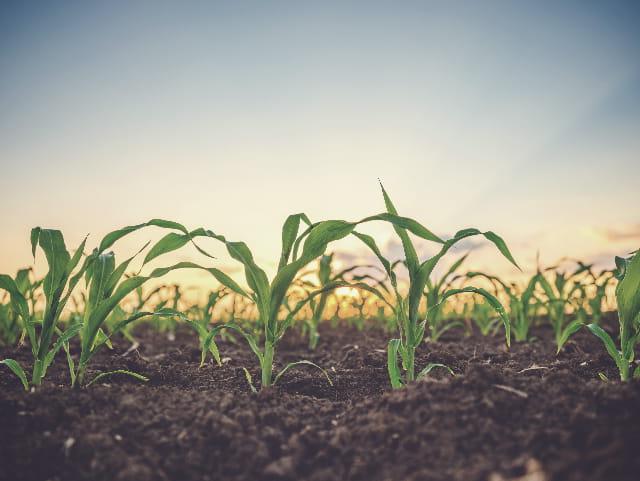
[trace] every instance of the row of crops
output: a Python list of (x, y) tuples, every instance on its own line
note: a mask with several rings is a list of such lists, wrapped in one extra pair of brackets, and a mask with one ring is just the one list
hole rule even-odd
[[(245, 341), (258, 361), (261, 377), (259, 385), (244, 368), (249, 387), (255, 391), (275, 384), (287, 370), (305, 363), (319, 369), (331, 384), (330, 375), (319, 366), (306, 359), (288, 364), (274, 373), (277, 346), (289, 329), (299, 329), (313, 350), (321, 340), (318, 327), (321, 322), (350, 323), (361, 329), (367, 321), (388, 331), (387, 366), (391, 386), (395, 389), (429, 375), (433, 369), (450, 369), (441, 363), (416, 366), (416, 349), (424, 342), (436, 342), (453, 327), (468, 333), (475, 328), (483, 335), (503, 335), (506, 344), (531, 341), (531, 326), (548, 323), (553, 331), (558, 355), (574, 333), (585, 327), (602, 341), (604, 348), (613, 359), (624, 382), (640, 374), (640, 366), (634, 368), (635, 347), (640, 336), (640, 256), (637, 252), (615, 259), (616, 269), (595, 272), (592, 266), (574, 260), (569, 268), (556, 266), (539, 270), (524, 284), (509, 283), (487, 272), (464, 271), (465, 256), (454, 259), (447, 270), (436, 277), (436, 267), (456, 243), (473, 236), (481, 237), (519, 270), (519, 266), (502, 238), (493, 232), (467, 228), (444, 240), (416, 220), (400, 216), (383, 187), (386, 211), (357, 221), (333, 220), (312, 223), (305, 214), (289, 215), (282, 228), (282, 248), (275, 276), (270, 280), (245, 242), (232, 241), (203, 227), (191, 230), (176, 222), (158, 219), (110, 232), (91, 250), (86, 239), (70, 252), (60, 230), (34, 228), (30, 234), (33, 256), (44, 254), (49, 269), (44, 277), (36, 280), (31, 269), (20, 270), (15, 276), (0, 275), (0, 342), (6, 346), (30, 346), (32, 361), (27, 367), (10, 358), (0, 361), (19, 377), (25, 389), (40, 385), (54, 360), (66, 357), (72, 387), (86, 387), (106, 376), (123, 373), (145, 381), (143, 373), (120, 370), (99, 373), (88, 379), (87, 369), (97, 352), (110, 347), (114, 336), (121, 335), (136, 343), (134, 325), (146, 321), (171, 335), (181, 322), (191, 327), (199, 338), (202, 365), (211, 356), (218, 365), (222, 363), (217, 340)], [(188, 305), (179, 286), (165, 285), (149, 290), (145, 286), (178, 269), (198, 269), (210, 274), (218, 289), (211, 291), (206, 302)], [(327, 253), (331, 243), (353, 235), (372, 253), (377, 263), (336, 269), (333, 255)], [(390, 223), (403, 246), (403, 259), (386, 259), (373, 237), (356, 230), (369, 222)], [(120, 239), (150, 226), (168, 231), (156, 244), (146, 245), (132, 257), (117, 262), (114, 246)], [(231, 258), (244, 268), (245, 287), (219, 268), (207, 266), (217, 261), (197, 242), (205, 237), (223, 244)], [(192, 243), (202, 256), (202, 262), (182, 262), (144, 272), (147, 264), (181, 248)], [(616, 305), (618, 313), (619, 335), (610, 335), (601, 325), (604, 309)], [(421, 260), (410, 234), (437, 245), (436, 254)], [(143, 264), (136, 273), (131, 273), (130, 264), (140, 255)], [(79, 355), (69, 348), (78, 339)]]

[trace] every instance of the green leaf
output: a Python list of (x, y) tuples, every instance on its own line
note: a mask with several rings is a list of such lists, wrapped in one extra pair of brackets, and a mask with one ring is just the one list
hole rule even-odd
[(586, 327), (602, 341), (608, 353), (612, 358), (616, 364), (622, 377), (624, 372), (628, 371), (628, 364), (616, 347), (614, 342), (608, 333), (595, 323), (590, 324)]
[(257, 344), (257, 339), (252, 335), (233, 322), (228, 322), (217, 326), (210, 330), (203, 344), (203, 350), (205, 353), (211, 349), (211, 343), (214, 343), (215, 336), (223, 329), (230, 329), (236, 331), (244, 337), (251, 349), (258, 358), (259, 362), (262, 363), (264, 356)]
[(74, 387), (76, 382), (75, 365), (74, 361), (71, 355), (68, 343), (64, 343), (63, 348), (65, 352), (69, 371), (70, 375), (71, 382), (71, 386)]
[(0, 360), (0, 364), (5, 364), (21, 381), (25, 391), (28, 391), (28, 383), (26, 375), (24, 371), (18, 362), (12, 359), (5, 359), (1, 361)]
[(73, 257), (70, 260), (67, 266), (66, 271), (66, 277), (70, 276), (73, 271), (79, 263), (82, 257), (88, 236), (84, 238), (84, 239), (76, 250)]
[(489, 304), (498, 314), (502, 320), (505, 331), (506, 346), (510, 347), (511, 331), (511, 324), (510, 319), (500, 301), (493, 295), (484, 289), (482, 288), (472, 287), (470, 286), (458, 289), (451, 289), (442, 294), (440, 302), (428, 310), (430, 311), (438, 307), (449, 297), (463, 293), (472, 293), (480, 295), (486, 299)]
[(100, 373), (86, 385), (87, 388), (102, 378), (118, 374), (128, 375), (140, 381), (145, 382), (149, 381), (149, 378), (137, 373), (127, 370), (122, 369), (106, 372)]
[(52, 302), (55, 294), (66, 277), (67, 266), (70, 264), (71, 258), (67, 250), (62, 233), (58, 230), (46, 229), (39, 229), (40, 233), (38, 239), (39, 244), (45, 255), (49, 269), (47, 274), (44, 279), (43, 284), (48, 303)]
[(98, 253), (102, 253), (113, 245), (116, 241), (129, 234), (148, 226), (155, 226), (168, 229), (178, 230), (185, 234), (189, 233), (185, 226), (176, 222), (160, 219), (153, 219), (147, 222), (118, 229), (107, 234), (102, 240), (98, 249)]
[(81, 328), (81, 323), (77, 323), (72, 325), (68, 328), (59, 336), (51, 350), (47, 354), (44, 361), (43, 372), (43, 378), (44, 374), (53, 361), (57, 353), (63, 345), (67, 343), (80, 332)]
[(621, 345), (624, 357), (629, 360), (633, 359), (634, 343), (634, 332), (637, 332), (640, 325), (640, 254), (636, 253), (627, 263), (623, 278), (618, 284), (616, 288), (616, 298), (618, 306), (619, 317), (621, 329)]
[(450, 276), (458, 270), (464, 261), (465, 261), (469, 254), (467, 253), (454, 262), (445, 273), (440, 280), (439, 285), (439, 286), (444, 284), (448, 278)]
[(250, 387), (251, 391), (255, 394), (257, 394), (257, 390), (254, 385), (252, 377), (250, 373), (247, 369), (243, 367), (242, 369), (243, 369), (245, 376), (246, 379)]
[(35, 258), (37, 246), (39, 241), (39, 237), (42, 229), (40, 227), (36, 227), (31, 230), (30, 239), (31, 240), (32, 256)]
[(71, 257), (66, 248), (62, 233), (58, 230), (35, 228), (32, 232), (32, 251), (35, 245), (39, 245), (45, 254), (48, 266), (48, 271), (43, 280), (43, 288), (46, 300), (42, 326), (36, 357), (39, 360), (43, 360), (49, 348), (61, 311), (60, 300), (68, 279), (67, 269), (71, 262)]
[[(434, 341), (438, 341), (441, 336), (449, 330), (454, 328), (461, 327), (465, 327), (464, 322), (457, 320), (459, 321), (441, 321), (445, 324), (436, 331), (432, 331), (430, 338)], [(416, 343), (416, 348), (422, 340), (422, 336), (417, 336)]]
[(482, 232), (475, 228), (468, 228), (458, 231), (453, 238), (446, 240), (439, 253), (421, 264), (417, 274), (411, 283), (409, 297), (409, 319), (413, 320), (417, 318), (420, 302), (427, 282), (438, 262), (448, 251), (452, 247), (457, 243), (471, 236), (482, 235), (496, 245), (501, 253), (519, 269), (503, 240), (493, 232)]
[(304, 298), (297, 303), (295, 307), (291, 309), (287, 317), (291, 321), (305, 305), (309, 303), (317, 296), (342, 287), (347, 287), (355, 289), (362, 290), (369, 292), (376, 296), (393, 310), (395, 308), (378, 289), (362, 282), (333, 281), (311, 292)]
[[(146, 243), (139, 251), (116, 267), (112, 269), (103, 290), (105, 297), (111, 295), (120, 280), (125, 273), (129, 266), (132, 261), (147, 247), (149, 243)], [(115, 263), (115, 257), (114, 260)]]
[(159, 227), (165, 229), (177, 230), (183, 234), (179, 243), (176, 241), (177, 237), (175, 235), (170, 237), (171, 240), (166, 240), (167, 236), (159, 241), (153, 249), (155, 255), (148, 259), (145, 259), (144, 263), (148, 262), (154, 257), (171, 251), (183, 246), (186, 242), (191, 241), (195, 248), (204, 255), (208, 257), (213, 258), (212, 256), (198, 246), (193, 240), (193, 238), (200, 235), (204, 235), (205, 231), (201, 228), (189, 232), (184, 225), (176, 222), (162, 219), (152, 219), (147, 222), (122, 228), (108, 234), (103, 238), (97, 251), (98, 255), (113, 245), (116, 241), (129, 234), (146, 227), (151, 226)]
[[(413, 278), (418, 268), (419, 262), (416, 250), (408, 234), (404, 228), (396, 224), (393, 227), (397, 234), (400, 238), (402, 243), (409, 272), (410, 278)], [(398, 215), (397, 211), (381, 182), (380, 185), (382, 192), (387, 212), (390, 214)]]
[(493, 243), (503, 255), (506, 258), (516, 267), (521, 270), (507, 246), (504, 240), (498, 235), (491, 231), (486, 231), (488, 232), (483, 233), (484, 237)]
[(148, 252), (143, 261), (143, 265), (145, 265), (152, 260), (162, 255), (176, 250), (184, 246), (191, 240), (191, 236), (188, 234), (179, 234), (174, 232), (170, 232), (157, 242)]
[(26, 299), (19, 290), (14, 280), (9, 276), (4, 274), (0, 274), (0, 288), (8, 292), (9, 293), (12, 309), (20, 315), (25, 325), (29, 324), (30, 318), (29, 308)]
[(375, 221), (384, 221), (392, 224), (393, 226), (409, 232), (423, 239), (441, 244), (445, 241), (417, 221), (411, 218), (402, 216), (388, 212), (386, 212), (367, 217), (355, 223), (357, 225), (368, 222)]
[[(135, 321), (145, 317), (155, 316), (162, 317), (178, 317), (184, 320), (189, 320), (181, 312), (168, 308), (162, 308), (155, 311), (140, 311), (116, 323), (109, 334), (99, 339), (97, 333), (95, 334), (93, 343), (89, 344), (88, 341), (85, 345), (83, 338), (83, 345), (87, 346), (88, 351), (83, 350), (81, 362), (85, 364), (105, 345), (110, 345), (110, 339), (117, 333), (121, 331), (125, 327)], [(98, 328), (98, 332), (102, 331)]]
[(541, 272), (538, 276), (538, 282), (542, 288), (546, 295), (549, 300), (559, 300), (559, 296), (555, 292), (551, 285), (548, 281)]
[(400, 347), (401, 343), (401, 339), (393, 339), (388, 342), (387, 357), (387, 364), (390, 381), (393, 389), (397, 389), (402, 387), (402, 378), (400, 368), (398, 364), (398, 351)]
[(304, 365), (309, 365), (318, 369), (323, 373), (327, 380), (330, 385), (333, 386), (333, 383), (330, 378), (327, 372), (322, 368), (316, 364), (310, 361), (306, 360), (299, 360), (301, 361), (292, 362), (288, 364), (276, 375), (272, 384), (275, 385), (282, 375), (288, 370), (293, 367)]
[(445, 365), (440, 363), (429, 363), (426, 367), (419, 372), (416, 378), (418, 381), (422, 378), (427, 376), (432, 370), (436, 368), (440, 368), (444, 369), (448, 372), (453, 376), (455, 376), (454, 371), (453, 373), (452, 369)]
[(200, 324), (199, 322), (187, 319), (188, 324), (197, 332), (199, 338), (201, 350), (201, 361), (199, 367), (203, 367), (205, 363), (206, 359), (207, 352), (210, 352), (214, 358), (218, 366), (221, 366), (222, 364), (220, 356), (219, 351), (215, 342), (211, 339), (208, 344), (208, 349), (205, 349), (205, 342), (209, 333), (204, 325)]
[(329, 243), (344, 238), (352, 232), (355, 226), (353, 223), (339, 220), (331, 220), (317, 223), (311, 230), (304, 243), (302, 253), (298, 259), (281, 268), (271, 283), (271, 293), (269, 307), (269, 321), (277, 319), (278, 312), (286, 294), (298, 272), (312, 261), (321, 256), (325, 251)]
[(295, 242), (297, 238), (300, 222), (304, 221), (308, 226), (312, 225), (307, 215), (303, 213), (289, 215), (288, 217), (283, 225), (282, 232), (282, 243), (281, 256), (278, 267), (278, 271), (282, 269), (288, 262)]
[(15, 283), (17, 288), (22, 295), (25, 295), (31, 286), (31, 283), (29, 278), (32, 270), (31, 268), (26, 268), (24, 269), (20, 269), (16, 274), (15, 279)]
[(362, 241), (376, 256), (383, 266), (384, 270), (388, 276), (392, 285), (395, 289), (397, 285), (397, 279), (389, 260), (385, 258), (382, 254), (373, 237), (368, 235), (353, 231), (353, 235)]
[(584, 323), (578, 320), (574, 320), (567, 325), (562, 331), (558, 341), (557, 350), (556, 354), (559, 354), (562, 348), (569, 338), (583, 327)]
[(214, 268), (205, 268), (205, 270), (212, 274), (222, 285), (230, 289), (234, 292), (246, 298), (249, 298), (248, 294), (231, 278), (226, 274), (218, 269)]
[(87, 317), (93, 310), (107, 295), (107, 286), (109, 279), (115, 268), (115, 256), (113, 252), (109, 252), (104, 254), (99, 255), (87, 270), (86, 274), (89, 285), (89, 291), (87, 299), (86, 313)]
[(528, 284), (526, 288), (522, 294), (520, 299), (524, 307), (528, 306), (530, 301), (534, 294), (535, 288), (542, 274), (536, 274), (530, 279)]
[(183, 262), (171, 266), (154, 269), (149, 276), (135, 276), (127, 279), (120, 283), (114, 292), (97, 304), (88, 317), (83, 328), (81, 364), (87, 361), (91, 354), (97, 333), (99, 329), (116, 306), (128, 295), (149, 280), (161, 277), (174, 270), (185, 268), (202, 268), (201, 266), (188, 262)]

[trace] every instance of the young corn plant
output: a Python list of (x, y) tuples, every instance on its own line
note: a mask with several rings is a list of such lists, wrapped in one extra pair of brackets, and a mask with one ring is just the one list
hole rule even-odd
[(595, 290), (591, 296), (587, 295), (587, 302), (590, 312), (591, 319), (593, 323), (599, 323), (602, 318), (607, 296), (607, 290), (610, 284), (616, 280), (614, 271), (608, 270), (604, 270), (599, 275), (592, 274), (592, 286)]
[(580, 318), (568, 322), (566, 310), (566, 306), (575, 306), (576, 298), (576, 294), (580, 294), (581, 286), (577, 279), (583, 274), (588, 271), (588, 267), (580, 262), (577, 268), (571, 273), (558, 271), (555, 267), (546, 269), (547, 272), (554, 269), (554, 276), (553, 283), (549, 281), (542, 272), (538, 272), (538, 283), (542, 288), (547, 298), (546, 303), (550, 321), (553, 329), (557, 350), (558, 355), (571, 336), (581, 329), (585, 325)]
[[(41, 282), (45, 300), (42, 319), (38, 319), (34, 304), (30, 307), (25, 297), (21, 292), (15, 280), (6, 275), (0, 275), (0, 288), (8, 292), (12, 308), (21, 317), (31, 348), (34, 359), (30, 383), (23, 368), (15, 360), (9, 359), (0, 362), (8, 366), (20, 379), (26, 390), (29, 385), (39, 386), (55, 356), (61, 348), (65, 349), (69, 362), (68, 341), (78, 334), (82, 328), (81, 322), (74, 322), (63, 331), (59, 329), (60, 318), (77, 285), (103, 253), (121, 238), (133, 232), (148, 226), (153, 226), (180, 231), (181, 233), (171, 233), (158, 242), (149, 254), (169, 248), (175, 249), (192, 240), (191, 233), (182, 225), (174, 222), (158, 219), (153, 219), (148, 222), (123, 228), (107, 234), (102, 240), (98, 248), (81, 263), (86, 242), (86, 237), (72, 256), (68, 251), (61, 231), (37, 227), (31, 230), (31, 245), (34, 258), (38, 247), (44, 252), (49, 270)], [(197, 249), (204, 253), (196, 244)]]
[[(358, 269), (374, 268), (374, 266), (367, 265), (357, 266), (353, 266), (334, 272), (332, 264), (333, 258), (333, 254), (322, 255), (318, 263), (317, 276), (317, 281), (313, 283), (309, 281), (303, 281), (303, 286), (310, 288), (312, 292), (319, 289), (324, 289), (318, 297), (317, 301), (313, 298), (308, 299), (312, 313), (306, 324), (309, 340), (309, 349), (316, 349), (319, 338), (318, 327), (323, 317), (331, 291), (326, 289), (328, 286), (341, 281), (347, 282), (346, 276), (354, 271)], [(368, 275), (360, 275), (353, 278), (354, 281), (362, 281), (366, 279), (373, 279), (373, 277)]]
[(446, 317), (443, 312), (442, 295), (447, 291), (452, 288), (452, 283), (460, 277), (456, 273), (469, 255), (467, 253), (454, 262), (441, 278), (436, 280), (427, 279), (426, 287), (424, 294), (426, 301), (426, 307), (430, 314), (429, 325), (429, 339), (436, 343), (444, 333), (453, 328), (458, 327), (464, 327), (464, 323), (458, 319), (451, 319)]
[[(4, 292), (0, 307), (0, 343), (11, 345), (15, 344), (19, 338), (21, 343), (26, 333), (26, 329), (23, 324), (19, 312), (12, 308), (11, 302), (5, 304), (4, 300), (8, 296), (8, 292)], [(16, 287), (28, 303), (31, 312), (35, 312), (35, 305), (37, 301), (39, 288), (42, 284), (42, 280), (31, 281), (32, 268), (25, 268), (18, 271), (14, 279)]]
[(531, 277), (523, 291), (519, 294), (518, 287), (514, 284), (509, 284), (498, 277), (481, 272), (472, 272), (467, 272), (466, 277), (471, 279), (477, 277), (481, 277), (491, 281), (495, 287), (500, 286), (509, 299), (509, 309), (512, 331), (514, 337), (517, 342), (524, 342), (528, 340), (530, 328), (538, 307), (539, 302), (535, 294), (536, 287), (539, 281), (540, 274), (538, 273)]
[(198, 336), (201, 348), (202, 348), (209, 331), (209, 327), (213, 321), (213, 314), (216, 307), (230, 292), (226, 287), (223, 286), (210, 292), (207, 301), (203, 306), (197, 303), (188, 308), (186, 313), (188, 317), (188, 323), (196, 332)]
[(477, 302), (473, 301), (470, 313), (471, 319), (483, 336), (487, 336), (494, 332), (498, 328), (500, 321), (499, 317), (494, 316), (495, 311), (489, 303), (484, 301)]
[[(279, 320), (279, 314), (287, 294), (299, 272), (313, 261), (323, 255), (329, 243), (342, 239), (353, 233), (357, 225), (367, 222), (383, 220), (399, 225), (424, 238), (432, 238), (433, 234), (415, 221), (392, 214), (383, 213), (354, 222), (339, 220), (330, 220), (312, 224), (305, 214), (295, 214), (288, 217), (282, 228), (282, 248), (277, 273), (270, 282), (265, 271), (256, 264), (250, 250), (244, 242), (233, 242), (220, 235), (208, 231), (201, 234), (222, 242), (233, 259), (239, 261), (244, 267), (246, 282), (252, 292), (247, 292), (230, 279), (222, 283), (228, 288), (253, 302), (257, 308), (259, 325), (264, 326), (262, 339), (232, 322), (223, 324), (211, 329), (204, 345), (203, 356), (205, 356), (216, 335), (223, 329), (233, 329), (245, 338), (259, 362), (261, 374), (261, 388), (267, 388), (273, 385), (289, 368), (303, 364), (318, 366), (306, 360), (289, 363), (274, 376), (273, 370), (274, 358), (277, 345), (291, 325), (295, 315), (307, 300), (301, 300), (302, 304), (291, 311), (284, 320)], [(330, 290), (341, 284), (336, 282), (309, 295), (314, 298), (325, 290)], [(307, 224), (308, 228), (299, 235), (301, 223)], [(244, 370), (250, 384), (255, 391), (249, 372)], [(302, 244), (302, 253), (297, 254)], [(262, 347), (258, 346), (262, 340)]]
[[(83, 274), (82, 269), (72, 277), (72, 273), (80, 263), (86, 239), (80, 245), (72, 257), (67, 250), (62, 233), (58, 230), (34, 228), (31, 233), (32, 252), (34, 257), (38, 246), (44, 251), (49, 269), (42, 282), (45, 298), (45, 305), (42, 319), (37, 319), (35, 309), (30, 309), (26, 299), (14, 279), (6, 275), (0, 275), (0, 287), (9, 293), (12, 309), (20, 316), (30, 344), (34, 360), (30, 383), (34, 386), (39, 386), (57, 352), (71, 338), (79, 332), (78, 325), (72, 325), (59, 336), (55, 344), (53, 343), (62, 311), (73, 289)], [(0, 362), (8, 366), (20, 379), (25, 389), (28, 389), (29, 383), (26, 372), (15, 360), (7, 359)]]
[(126, 374), (141, 380), (147, 380), (142, 375), (126, 370), (119, 370), (101, 373), (88, 383), (85, 383), (85, 376), (88, 363), (101, 348), (109, 342), (110, 338), (131, 323), (144, 317), (185, 317), (173, 308), (163, 308), (152, 311), (139, 311), (128, 317), (119, 321), (111, 329), (109, 335), (101, 334), (104, 324), (123, 299), (145, 283), (150, 280), (159, 278), (176, 269), (196, 267), (188, 263), (181, 263), (173, 266), (155, 269), (149, 276), (136, 275), (128, 278), (124, 277), (125, 272), (134, 256), (117, 265), (114, 252), (107, 252), (96, 257), (95, 261), (88, 268), (85, 276), (88, 289), (88, 296), (80, 331), (81, 339), (81, 351), (78, 364), (74, 371), (74, 361), (70, 359), (72, 386), (88, 386), (100, 378), (114, 374)]
[[(493, 232), (482, 232), (474, 228), (465, 229), (456, 233), (453, 238), (445, 241), (434, 235), (424, 238), (443, 245), (436, 255), (420, 263), (414, 244), (403, 225), (393, 224), (394, 229), (402, 243), (405, 257), (404, 262), (409, 274), (409, 293), (403, 296), (398, 289), (397, 278), (389, 261), (383, 257), (373, 238), (362, 234), (355, 233), (377, 256), (390, 279), (396, 301), (393, 307), (397, 327), (400, 337), (389, 341), (388, 348), (388, 370), (392, 388), (399, 388), (425, 376), (436, 366), (430, 364), (416, 374), (415, 357), (416, 348), (422, 343), (430, 314), (429, 310), (425, 319), (420, 319), (419, 312), (420, 303), (428, 280), (437, 264), (452, 246), (463, 239), (473, 236), (481, 235), (494, 244), (502, 255), (517, 267), (516, 263), (503, 239)], [(498, 313), (504, 325), (506, 344), (510, 346), (510, 320), (499, 300), (483, 288), (465, 287), (457, 289), (450, 289), (442, 293), (438, 304), (429, 308), (432, 311), (448, 298), (463, 293), (475, 293), (485, 298)], [(385, 189), (381, 186), (387, 212), (397, 217), (397, 211)], [(397, 363), (400, 357), (401, 363)]]
[(2, 302), (0, 298), (0, 345), (11, 345), (15, 344), (22, 329), (20, 325), (19, 316), (15, 313), (13, 311), (10, 304)]
[(640, 378), (640, 365), (633, 369), (633, 365), (635, 354), (635, 348), (640, 338), (640, 251), (636, 251), (630, 259), (616, 258), (617, 270), (616, 277), (619, 281), (615, 291), (619, 320), (619, 336), (620, 348), (619, 350), (611, 336), (596, 323), (588, 324), (588, 329), (602, 341), (608, 353), (615, 362), (618, 368), (621, 381), (627, 382), (632, 378)]
[[(144, 317), (151, 317), (155, 319), (178, 318), (187, 321), (193, 326), (194, 322), (190, 321), (185, 315), (178, 311), (178, 305), (181, 295), (177, 287), (172, 290), (173, 294), (169, 307), (165, 307), (167, 303), (162, 302), (151, 311), (139, 311), (120, 321), (112, 328), (109, 336), (100, 336), (101, 329), (114, 310), (125, 297), (137, 291), (148, 281), (162, 277), (176, 269), (200, 269), (208, 272), (221, 283), (233, 283), (229, 277), (218, 269), (205, 267), (191, 262), (182, 262), (166, 267), (156, 268), (147, 276), (137, 274), (126, 278), (125, 273), (133, 259), (146, 247), (117, 266), (113, 252), (99, 254), (94, 250), (95, 259), (86, 270), (85, 280), (88, 287), (88, 292), (81, 332), (81, 353), (77, 368), (72, 375), (72, 385), (85, 386), (84, 378), (87, 366), (92, 357), (104, 346), (115, 333), (119, 332), (131, 323)], [(183, 228), (180, 234), (172, 232), (161, 239), (150, 249), (144, 259), (140, 271), (149, 262), (167, 253), (177, 250), (204, 229), (188, 232)], [(114, 374), (127, 374), (145, 382), (144, 376), (127, 370), (118, 370), (98, 374), (87, 386), (99, 379)], [(221, 361), (215, 345), (211, 345), (208, 349), (220, 365)], [(70, 367), (73, 371), (73, 361), (69, 360)], [(207, 253), (198, 248), (202, 253)]]

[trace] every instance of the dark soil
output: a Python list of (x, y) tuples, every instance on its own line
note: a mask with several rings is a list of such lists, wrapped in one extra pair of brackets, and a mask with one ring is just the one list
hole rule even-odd
[[(7, 368), (0, 368), (0, 479), (9, 481), (74, 480), (136, 481), (159, 480), (332, 480), (525, 481), (640, 480), (640, 383), (601, 382), (599, 371), (616, 380), (617, 370), (596, 337), (580, 331), (557, 358), (549, 330), (542, 328), (535, 330), (536, 341), (504, 349), (502, 337), (465, 336), (451, 331), (440, 343), (423, 345), (417, 364), (419, 368), (430, 362), (444, 362), (456, 372), (455, 378), (435, 371), (430, 378), (398, 391), (390, 391), (386, 369), (386, 335), (379, 330), (323, 329), (319, 349), (309, 353), (304, 342), (292, 334), (279, 347), (277, 364), (305, 358), (328, 368), (335, 385), (329, 387), (319, 371), (307, 366), (286, 373), (277, 387), (256, 395), (250, 392), (241, 367), (247, 366), (257, 380), (256, 361), (245, 344), (220, 343), (225, 365), (220, 368), (210, 362), (200, 369), (197, 339), (188, 331), (178, 331), (175, 341), (144, 327), (136, 333), (142, 345), (124, 356), (130, 345), (124, 340), (95, 358), (89, 378), (99, 370), (130, 369), (150, 377), (146, 385), (125, 376), (107, 378), (86, 389), (71, 390), (64, 356), (58, 357), (41, 389), (26, 394)], [(12, 357), (28, 363), (27, 349), (3, 351), (0, 358)]]

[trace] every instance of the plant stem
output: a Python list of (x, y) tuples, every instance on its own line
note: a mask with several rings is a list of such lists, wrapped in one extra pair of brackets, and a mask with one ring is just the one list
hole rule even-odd
[(43, 374), (44, 362), (37, 358), (34, 364), (32, 376), (32, 385), (37, 386), (41, 385), (42, 378)]
[(265, 388), (271, 386), (272, 382), (272, 378), (273, 360), (275, 352), (275, 347), (271, 341), (267, 340), (265, 342), (262, 364), (261, 368), (262, 372), (261, 381), (261, 388)]
[(406, 368), (407, 374), (407, 382), (413, 382), (415, 379), (415, 348), (408, 346), (407, 349), (407, 364)]
[(620, 371), (620, 375), (621, 381), (626, 382), (630, 380), (630, 371), (629, 364), (625, 361), (623, 359), (624, 365), (620, 366), (621, 367)]
[(83, 385), (85, 373), (85, 369), (83, 365), (82, 367), (79, 367), (78, 372), (76, 379), (76, 382), (74, 383), (74, 387), (79, 387)]
[(313, 350), (317, 347), (319, 337), (318, 332), (316, 325), (312, 324), (309, 328), (309, 347), (312, 351)]

